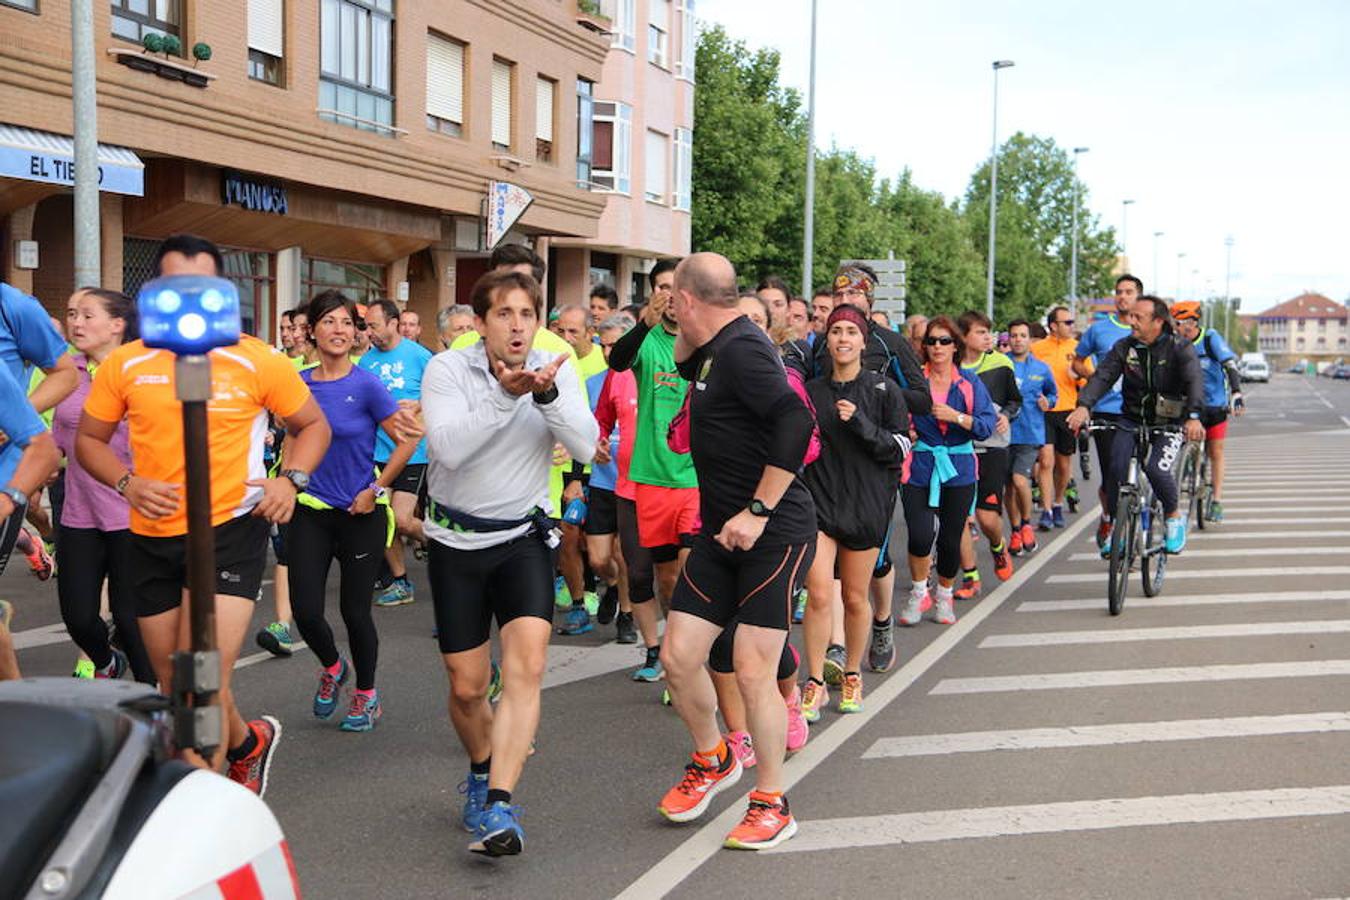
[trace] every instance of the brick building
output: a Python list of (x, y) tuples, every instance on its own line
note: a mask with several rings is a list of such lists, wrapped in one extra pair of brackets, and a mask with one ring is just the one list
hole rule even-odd
[(1347, 325), (1348, 307), (1317, 293), (1306, 293), (1256, 314), (1258, 329), (1258, 348), (1271, 359), (1272, 365), (1282, 368), (1301, 361), (1328, 362), (1344, 358), (1350, 350), (1350, 329)]

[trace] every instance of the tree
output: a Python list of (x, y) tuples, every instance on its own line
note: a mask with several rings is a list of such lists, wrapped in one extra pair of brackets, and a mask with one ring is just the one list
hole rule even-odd
[(893, 184), (882, 182), (878, 201), (890, 235), (885, 246), (907, 261), (907, 312), (930, 316), (940, 313), (956, 313), (972, 307), (982, 308), (984, 285), (983, 258), (974, 250), (969, 225), (954, 206), (947, 205), (940, 193), (922, 189), (913, 183), (911, 172), (907, 168)]

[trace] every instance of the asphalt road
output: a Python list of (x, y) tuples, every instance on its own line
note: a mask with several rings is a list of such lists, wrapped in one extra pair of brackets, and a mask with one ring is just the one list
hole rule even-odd
[[(1163, 596), (1144, 600), (1136, 577), (1122, 617), (1105, 613), (1105, 566), (1092, 555), (1093, 509), (1085, 510), (1019, 566), (1013, 580), (958, 608), (959, 624), (898, 630), (900, 664), (886, 676), (866, 675), (865, 711), (848, 717), (829, 711), (787, 768), (800, 834), (771, 855), (717, 849), (743, 807), (742, 796), (720, 798), (704, 821), (683, 827), (666, 824), (654, 808), (683, 765), (688, 741), (674, 713), (659, 704), (660, 687), (629, 681), (639, 651), (609, 643), (611, 628), (577, 639), (554, 638), (538, 745), (515, 796), (525, 809), (526, 854), (496, 862), (469, 855), (457, 817), (466, 762), (445, 716), (447, 684), (431, 633), (430, 600), (376, 613), (382, 641), (379, 683), (387, 712), (374, 734), (348, 735), (308, 713), (317, 666), (303, 651), (288, 661), (250, 655), (235, 680), (246, 715), (277, 714), (286, 725), (267, 797), (286, 832), (308, 897), (449, 897), (490, 891), (513, 897), (995, 896), (1000, 897), (1322, 897), (1350, 895), (1350, 557), (1350, 383), (1277, 375), (1271, 384), (1249, 386), (1250, 412), (1232, 433), (1225, 523), (1193, 536), (1185, 554), (1171, 560)], [(54, 585), (36, 583), (16, 558), (0, 581), (0, 595), (15, 602), (21, 665), (30, 676), (68, 674), (76, 652), (60, 628)]]

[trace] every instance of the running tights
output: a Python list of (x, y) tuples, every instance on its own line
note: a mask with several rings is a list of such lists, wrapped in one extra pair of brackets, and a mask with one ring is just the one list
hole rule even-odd
[(654, 567), (651, 551), (642, 547), (638, 538), (637, 515), (635, 501), (616, 496), (616, 509), (621, 551), (627, 568), (630, 600), (634, 605), (654, 600)]
[(105, 668), (111, 660), (111, 650), (107, 628), (100, 614), (102, 587), (106, 577), (108, 585), (109, 605), (119, 640), (130, 662), (133, 676), (138, 681), (154, 685), (157, 680), (142, 641), (137, 618), (137, 603), (129, 583), (127, 567), (130, 539), (129, 530), (103, 531), (96, 529), (59, 526), (56, 547), (58, 597), (62, 619), (71, 638), (98, 668)]
[[(1180, 432), (1161, 432), (1154, 435), (1149, 456), (1144, 467), (1145, 474), (1168, 516), (1177, 511), (1179, 504), (1179, 492), (1175, 475), (1181, 455), (1184, 438)], [(1114, 520), (1120, 482), (1126, 478), (1131, 460), (1136, 450), (1137, 432), (1122, 421), (1122, 427), (1117, 429), (1111, 448), (1111, 458), (1103, 474), (1104, 505), (1108, 515)]]
[(976, 484), (941, 487), (939, 506), (935, 509), (928, 506), (929, 486), (906, 484), (902, 486), (901, 498), (908, 530), (908, 552), (910, 556), (925, 557), (931, 553), (936, 539), (938, 577), (946, 579), (955, 578), (959, 571), (961, 541), (976, 493)]

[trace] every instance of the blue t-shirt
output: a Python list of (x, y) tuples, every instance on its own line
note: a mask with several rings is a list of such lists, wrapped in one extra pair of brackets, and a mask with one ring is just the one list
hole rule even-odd
[(335, 381), (314, 380), (317, 368), (306, 369), (300, 373), (328, 421), (332, 434), (329, 446), (319, 466), (312, 474), (307, 492), (335, 508), (347, 509), (359, 493), (374, 481), (374, 453), (376, 434), (383, 434), (380, 423), (398, 410), (397, 402), (376, 376), (355, 365), (349, 374)]
[(1058, 393), (1052, 370), (1046, 363), (1029, 353), (1026, 359), (1020, 362), (1012, 357), (1015, 378), (1023, 400), (1020, 413), (1011, 423), (1010, 443), (1038, 446), (1045, 444), (1045, 414), (1037, 402), (1043, 395), (1051, 408), (1057, 403)]
[(29, 402), (26, 393), (6, 368), (0, 366), (0, 432), (4, 432), (0, 439), (0, 487), (7, 486), (25, 449), (32, 438), (46, 430), (43, 422)]
[(1238, 357), (1218, 332), (1212, 329), (1205, 329), (1194, 343), (1195, 349), (1201, 365), (1205, 388), (1205, 407), (1226, 407), (1229, 401), (1228, 392), (1228, 380), (1224, 370), (1224, 363)]
[[(1095, 366), (1100, 366), (1102, 360), (1116, 343), (1132, 333), (1130, 327), (1122, 323), (1115, 314), (1110, 314), (1106, 318), (1093, 323), (1083, 335), (1076, 348), (1076, 354), (1080, 357), (1090, 358)], [(1109, 414), (1121, 414), (1123, 406), (1122, 395), (1120, 389), (1122, 383), (1118, 379), (1108, 392), (1104, 394), (1094, 407), (1093, 412)]]
[(28, 384), (30, 364), (45, 369), (51, 368), (67, 350), (67, 344), (53, 326), (47, 313), (38, 300), (4, 283), (0, 283), (0, 359), (16, 382), (22, 385)]
[[(388, 352), (373, 347), (360, 359), (360, 366), (376, 375), (395, 400), (420, 400), (423, 373), (432, 356), (431, 352), (417, 342), (407, 339), (401, 339), (396, 347)], [(381, 464), (387, 461), (395, 446), (394, 441), (381, 431), (377, 436), (375, 448), (375, 460)], [(408, 464), (426, 464), (425, 441), (421, 441)]]
[[(616, 424), (610, 435), (610, 444), (611, 462), (603, 464), (593, 462), (590, 466), (591, 472), (588, 483), (591, 487), (612, 491), (616, 488), (618, 473), (617, 463), (619, 440), (619, 432)], [(605, 383), (610, 371), (607, 367), (585, 379), (591, 409), (594, 414)]]

